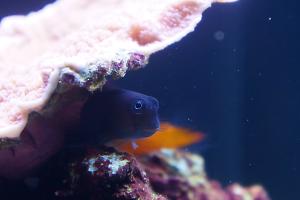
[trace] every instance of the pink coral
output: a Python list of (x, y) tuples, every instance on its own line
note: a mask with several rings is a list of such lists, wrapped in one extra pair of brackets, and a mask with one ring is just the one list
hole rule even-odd
[[(27, 122), (28, 114), (33, 111), (41, 112), (59, 85), (61, 81), (81, 86), (89, 90), (95, 90), (101, 87), (105, 82), (105, 77), (111, 75), (119, 77), (123, 77), (128, 69), (136, 69), (145, 65), (148, 57), (152, 54), (179, 40), (194, 29), (196, 25), (201, 19), (202, 12), (214, 2), (232, 2), (232, 0), (154, 0), (150, 1), (130, 0), (119, 1), (115, 0), (59, 0), (38, 11), (25, 16), (13, 16), (4, 18), (0, 25), (0, 81), (0, 138), (10, 137), (9, 138), (19, 137)], [(136, 60), (138, 56), (140, 61)]]

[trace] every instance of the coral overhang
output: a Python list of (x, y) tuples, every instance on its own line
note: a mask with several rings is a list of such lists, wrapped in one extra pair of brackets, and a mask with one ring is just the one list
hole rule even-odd
[(28, 115), (33, 111), (42, 111), (60, 83), (66, 83), (94, 90), (102, 86), (105, 82), (105, 77), (111, 75), (123, 78), (127, 70), (140, 68), (145, 65), (149, 56), (154, 53), (179, 40), (194, 29), (196, 25), (201, 19), (203, 11), (209, 7), (215, 2), (232, 2), (233, 0), (143, 0), (60, 0), (26, 16), (12, 16), (4, 18), (1, 22), (0, 29), (0, 138), (14, 138), (19, 136), (27, 123)]

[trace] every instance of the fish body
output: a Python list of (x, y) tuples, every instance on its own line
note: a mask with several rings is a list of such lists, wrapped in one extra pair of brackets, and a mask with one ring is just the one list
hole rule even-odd
[(81, 110), (80, 119), (79, 137), (72, 137), (78, 140), (79, 147), (82, 143), (95, 145), (104, 144), (114, 147), (121, 151), (123, 151), (137, 155), (145, 154), (165, 148), (179, 148), (191, 145), (200, 141), (204, 138), (204, 134), (181, 127), (165, 122), (160, 125), (158, 114), (159, 104), (157, 100), (153, 97), (136, 92), (128, 90), (110, 87), (106, 87), (100, 92), (94, 93), (86, 102)]
[(185, 147), (194, 144), (203, 140), (205, 135), (200, 132), (194, 131), (182, 127), (176, 126), (170, 123), (165, 122), (161, 124), (161, 128), (151, 136), (145, 138), (141, 138), (133, 141), (131, 140), (116, 140), (110, 143), (109, 145), (114, 147), (121, 151), (124, 151), (132, 154), (139, 155), (146, 154), (166, 148), (173, 149)]
[(109, 87), (105, 87), (103, 90), (95, 93), (90, 96), (81, 109), (79, 127), (77, 131), (79, 136), (79, 142), (102, 143), (116, 139), (129, 139), (147, 137), (151, 135), (159, 129), (160, 125), (158, 113), (159, 103), (156, 98), (132, 91), (123, 89)]

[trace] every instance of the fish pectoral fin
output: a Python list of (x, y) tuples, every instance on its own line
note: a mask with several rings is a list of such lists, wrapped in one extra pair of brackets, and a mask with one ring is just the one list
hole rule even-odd
[(132, 139), (131, 144), (132, 147), (135, 151), (139, 146), (134, 139), (133, 141)]

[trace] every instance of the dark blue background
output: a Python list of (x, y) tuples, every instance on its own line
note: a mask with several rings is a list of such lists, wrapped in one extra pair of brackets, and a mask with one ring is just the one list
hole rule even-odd
[[(300, 193), (300, 104), (300, 91), (299, 40), (300, 34), (299, 5), (298, 1), (252, 0), (241, 0), (234, 4), (215, 5), (204, 13), (203, 19), (195, 31), (180, 42), (151, 57), (149, 65), (143, 70), (129, 73), (125, 79), (118, 82), (121, 87), (139, 91), (156, 97), (160, 100), (161, 108), (161, 118), (185, 126), (206, 132), (208, 140), (204, 144), (197, 145), (192, 149), (201, 151), (206, 159), (207, 169), (210, 177), (220, 180), (226, 185), (236, 181), (246, 184), (261, 183), (267, 188), (273, 200), (280, 200), (299, 199)], [(0, 17), (12, 14), (20, 14), (40, 8), (50, 0), (0, 0)], [(220, 41), (215, 38), (215, 32), (224, 32), (224, 39)]]

